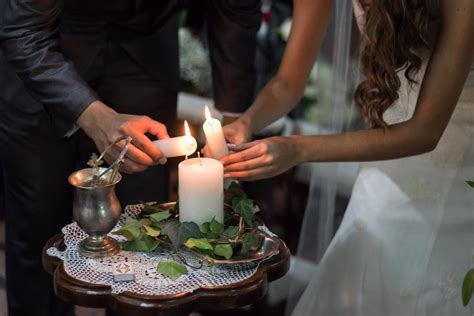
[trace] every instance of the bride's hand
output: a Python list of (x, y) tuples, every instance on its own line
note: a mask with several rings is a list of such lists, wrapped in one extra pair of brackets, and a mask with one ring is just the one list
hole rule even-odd
[(293, 137), (271, 137), (264, 139), (255, 141), (236, 146), (232, 150), (236, 152), (220, 159), (224, 166), (225, 177), (233, 178), (246, 181), (255, 180), (272, 177), (282, 173), (300, 162), (300, 155), (298, 151)]
[(238, 119), (233, 122), (223, 127), (223, 132), (226, 139), (230, 144), (239, 145), (249, 141), (251, 138), (251, 132), (249, 127), (243, 119)]
[[(226, 140), (229, 145), (229, 149), (234, 150), (234, 145), (240, 145), (250, 140), (251, 136), (248, 126), (243, 120), (238, 119), (226, 125), (224, 125), (222, 129)], [(212, 154), (209, 149), (207, 142), (202, 151), (205, 157), (212, 157)]]

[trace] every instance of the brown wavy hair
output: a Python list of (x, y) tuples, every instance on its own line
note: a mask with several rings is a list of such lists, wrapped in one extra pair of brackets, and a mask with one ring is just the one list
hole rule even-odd
[(364, 79), (355, 90), (355, 101), (362, 109), (371, 126), (375, 127), (386, 128), (387, 125), (383, 118), (383, 114), (399, 97), (401, 82), (397, 74), (398, 71), (404, 71), (404, 75), (411, 84), (416, 83), (415, 76), (422, 64), (422, 59), (418, 52), (431, 48), (428, 31), (428, 25), (431, 19), (430, 12), (427, 6), (427, 0), (360, 0), (365, 12), (366, 21), (361, 58), (361, 69)]

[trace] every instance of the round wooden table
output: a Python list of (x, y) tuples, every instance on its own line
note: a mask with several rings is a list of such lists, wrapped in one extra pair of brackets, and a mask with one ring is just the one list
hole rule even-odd
[(185, 315), (198, 310), (230, 310), (255, 303), (266, 295), (268, 283), (282, 277), (289, 270), (290, 260), (290, 252), (286, 245), (281, 240), (278, 254), (261, 263), (255, 274), (243, 281), (229, 285), (208, 289), (200, 289), (190, 293), (182, 293), (175, 295), (152, 296), (140, 295), (128, 292), (120, 294), (112, 294), (110, 286), (93, 284), (80, 281), (72, 277), (65, 272), (63, 262), (58, 258), (49, 256), (45, 251), (51, 247), (56, 247), (62, 251), (65, 247), (62, 234), (57, 234), (48, 241), (43, 250), (42, 259), (44, 269), (53, 276), (55, 294), (66, 302), (77, 305), (95, 308), (110, 308), (120, 315)]

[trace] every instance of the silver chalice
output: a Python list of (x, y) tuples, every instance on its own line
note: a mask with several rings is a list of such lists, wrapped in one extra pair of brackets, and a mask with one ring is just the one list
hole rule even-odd
[[(120, 182), (122, 177), (117, 171), (122, 163), (130, 141), (129, 137), (125, 136), (118, 139), (108, 147), (104, 151), (99, 157), (93, 155), (89, 163), (93, 167), (83, 169), (72, 173), (69, 177), (69, 183), (75, 188), (73, 204), (73, 218), (81, 229), (90, 235), (79, 244), (79, 251), (82, 255), (95, 258), (111, 256), (119, 252), (121, 248), (118, 242), (106, 235), (117, 225), (122, 209), (115, 193), (115, 185)], [(101, 162), (105, 152), (115, 144), (125, 139), (125, 146), (116, 161), (107, 168), (103, 168), (98, 166)]]

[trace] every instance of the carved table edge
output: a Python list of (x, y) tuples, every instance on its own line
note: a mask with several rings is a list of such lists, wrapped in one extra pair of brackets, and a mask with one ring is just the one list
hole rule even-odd
[(221, 286), (214, 288), (204, 288), (191, 292), (170, 295), (152, 296), (141, 295), (129, 292), (118, 294), (112, 294), (110, 286), (87, 283), (76, 279), (68, 275), (64, 268), (63, 262), (58, 258), (49, 256), (46, 251), (50, 247), (63, 245), (63, 234), (59, 233), (50, 238), (43, 249), (42, 259), (44, 268), (49, 274), (53, 275), (55, 291), (59, 298), (71, 303), (78, 305), (96, 308), (105, 307), (110, 307), (115, 310), (122, 316), (140, 311), (142, 316), (151, 315), (157, 311), (168, 312), (174, 315), (186, 315), (197, 309), (222, 310), (241, 307), (257, 302), (266, 294), (268, 283), (282, 277), (288, 272), (290, 265), (290, 252), (284, 242), (280, 239), (279, 253), (261, 263), (256, 272), (251, 277), (231, 285)]

